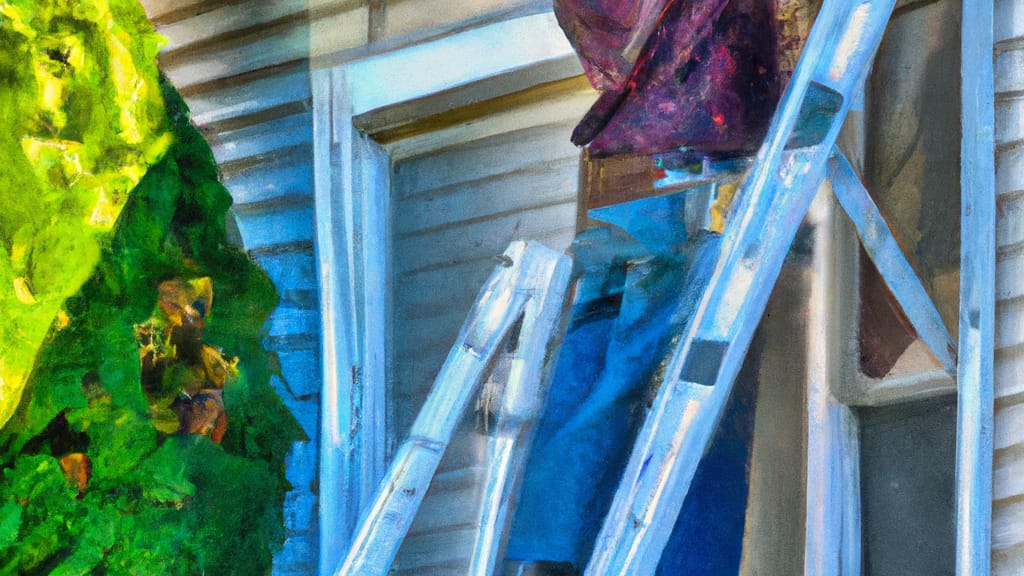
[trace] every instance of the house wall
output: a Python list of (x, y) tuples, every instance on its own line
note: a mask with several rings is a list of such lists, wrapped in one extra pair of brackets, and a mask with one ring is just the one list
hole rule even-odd
[(996, 403), (992, 543), (992, 575), (997, 576), (1020, 575), (1024, 569), (1024, 0), (995, 0), (995, 54), (997, 230), (995, 378)]
[(232, 211), (242, 244), (267, 270), (283, 300), (268, 322), (266, 344), (279, 360), (282, 376), (273, 381), (283, 400), (302, 425), (310, 440), (296, 443), (287, 460), (286, 476), (293, 487), (285, 502), (286, 543), (275, 559), (275, 575), (314, 574), (318, 555), (318, 445), (321, 373), (321, 324), (314, 242), (312, 107), (309, 74), (310, 60), (328, 53), (337, 64), (392, 50), (462, 29), (515, 15), (550, 9), (550, 0), (141, 0), (147, 14), (169, 43), (160, 55), (160, 66), (191, 106), (194, 121), (208, 138), (226, 184), (234, 199)]
[[(340, 62), (401, 47), (469, 26), (549, 6), (551, 1), (505, 0), (141, 0), (148, 14), (169, 42), (161, 57), (161, 66), (192, 106), (194, 122), (208, 135), (235, 203), (234, 213), (243, 244), (267, 269), (282, 296), (282, 304), (269, 322), (267, 344), (279, 357), (283, 378), (275, 381), (283, 398), (302, 423), (310, 441), (296, 443), (288, 460), (288, 479), (294, 485), (286, 504), (287, 542), (275, 562), (275, 574), (308, 574), (316, 570), (317, 462), (320, 368), (320, 324), (313, 240), (312, 130), (308, 71), (310, 58), (329, 52)], [(997, 397), (994, 512), (993, 517), (993, 575), (1019, 574), (1024, 562), (1024, 226), (1024, 21), (1024, 0), (995, 0), (998, 229), (996, 380)]]

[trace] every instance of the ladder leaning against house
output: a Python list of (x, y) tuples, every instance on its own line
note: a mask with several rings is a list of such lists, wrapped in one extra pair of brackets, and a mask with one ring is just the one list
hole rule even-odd
[[(871, 258), (916, 331), (948, 373), (956, 374), (960, 393), (957, 439), (957, 574), (988, 574), (991, 512), (992, 335), (994, 320), (994, 212), (992, 149), (991, 56), (992, 2), (964, 0), (964, 68), (963, 97), (962, 238), (974, 247), (961, 250), (960, 343), (955, 345), (934, 305), (863, 185), (835, 143), (853, 96), (864, 81), (896, 0), (826, 0), (815, 22), (799, 62), (726, 225), (720, 257), (685, 333), (676, 345), (597, 540), (585, 574), (592, 576), (654, 574), (697, 468), (723, 413), (735, 380), (794, 237), (820, 186), (827, 178)], [(514, 354), (521, 361), (505, 389), (487, 477), (487, 492), (471, 566), (473, 576), (495, 574), (510, 496), (522, 467), (511, 464), (545, 393), (545, 370), (569, 278), (569, 259), (538, 246), (514, 243), (481, 293), (406, 442), (400, 447), (337, 574), (386, 574), (413, 519), (458, 419), (517, 320), (522, 322)], [(859, 573), (859, 534), (836, 530), (843, 542), (831, 544), (845, 560), (827, 563), (824, 574)], [(839, 508), (831, 522), (858, 526), (859, 519), (842, 517), (858, 512)]]
[[(948, 373), (957, 375), (959, 398), (957, 435), (956, 508), (957, 573), (962, 576), (988, 574), (990, 549), (992, 451), (992, 348), (994, 317), (994, 223), (992, 61), (986, 51), (992, 36), (992, 2), (964, 0), (963, 41), (962, 237), (966, 247), (961, 249), (960, 344), (953, 342), (937, 310), (868, 193), (835, 143), (853, 96), (865, 79), (896, 0), (825, 0), (796, 69), (727, 224), (721, 256), (695, 314), (675, 351), (632, 453), (586, 571), (589, 576), (654, 574), (696, 469), (723, 412), (734, 381), (798, 227), (826, 175), (839, 202), (855, 226), (864, 247), (916, 331)], [(833, 530), (841, 541), (827, 544), (837, 552), (832, 562), (805, 567), (806, 573), (859, 574), (859, 531)], [(859, 526), (859, 518), (843, 518), (858, 511), (836, 506), (831, 524)]]

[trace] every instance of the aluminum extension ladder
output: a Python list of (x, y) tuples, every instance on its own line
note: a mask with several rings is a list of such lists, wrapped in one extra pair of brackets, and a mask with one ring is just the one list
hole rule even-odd
[(513, 491), (520, 483), (533, 423), (539, 414), (546, 394), (554, 346), (571, 274), (570, 257), (536, 243), (512, 242), (480, 292), (410, 432), (393, 459), (367, 513), (361, 518), (348, 553), (334, 573), (349, 576), (382, 576), (388, 572), (416, 514), (457, 425), (507, 340), (512, 339), (508, 380), (501, 395), (494, 430), (490, 433), (484, 492), (469, 573), (478, 576), (494, 574), (501, 561), (500, 551), (510, 518), (508, 513)]
[(735, 380), (796, 233), (827, 173), (840, 204), (849, 214), (866, 249), (921, 338), (949, 373), (956, 373), (955, 345), (930, 298), (896, 243), (883, 217), (843, 155), (834, 146), (854, 94), (865, 78), (895, 4), (895, 0), (826, 0), (818, 15), (793, 76), (775, 114), (767, 136), (740, 191), (725, 229), (720, 257), (689, 326), (675, 348), (659, 390), (645, 420), (586, 569), (587, 576), (642, 576), (654, 573), (679, 514), (695, 472), (724, 411)]

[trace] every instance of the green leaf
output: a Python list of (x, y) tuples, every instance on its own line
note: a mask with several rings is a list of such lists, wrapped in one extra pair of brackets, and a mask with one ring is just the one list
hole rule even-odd
[(22, 507), (13, 500), (7, 500), (0, 509), (0, 551), (7, 549), (17, 540), (23, 511)]

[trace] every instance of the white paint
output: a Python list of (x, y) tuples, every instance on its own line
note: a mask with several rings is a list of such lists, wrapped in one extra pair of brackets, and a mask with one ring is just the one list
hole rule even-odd
[(843, 35), (836, 48), (836, 52), (829, 68), (829, 77), (835, 81), (839, 81), (845, 76), (849, 64), (856, 54), (862, 43), (865, 27), (868, 23), (873, 6), (866, 2), (856, 8)]
[(995, 92), (1012, 92), (1024, 90), (1024, 49), (1018, 48), (1001, 53), (996, 55), (994, 75), (995, 87)]
[(804, 574), (808, 576), (848, 574), (860, 574), (861, 551), (860, 486), (858, 421), (855, 413), (836, 399), (834, 390), (838, 390), (842, 379), (843, 322), (836, 312), (836, 287), (843, 273), (838, 267), (843, 265), (835, 244), (849, 239), (838, 234), (835, 219), (836, 207), (829, 188), (823, 186), (807, 214), (806, 225), (814, 227), (814, 252), (809, 276), (807, 362), (807, 443)]
[(1024, 192), (1024, 146), (998, 152), (996, 163), (996, 190), (1000, 197)]
[(350, 82), (348, 88), (351, 95), (352, 115), (358, 115), (375, 109), (408, 101), (544, 62), (575, 55), (552, 13), (541, 13), (483, 26), (423, 44), (414, 45), (391, 52), (343, 64)]
[(354, 325), (346, 313), (343, 289), (343, 262), (339, 262), (339, 235), (344, 233), (347, 227), (340, 219), (335, 204), (332, 184), (335, 177), (331, 161), (334, 144), (334, 114), (343, 115), (348, 108), (345, 101), (336, 98), (332, 88), (340, 79), (340, 72), (333, 74), (329, 72), (312, 76), (314, 107), (319, 113), (314, 115), (316, 230), (316, 240), (322, 321), (322, 341), (323, 383), (321, 395), (320, 496), (320, 574), (327, 574), (323, 567), (325, 559), (336, 562), (340, 555), (339, 550), (348, 539), (350, 508), (357, 503), (352, 500), (359, 496), (346, 482), (350, 472), (346, 432), (349, 427), (350, 373), (353, 360), (349, 345), (352, 336), (346, 333)]
[(1013, 39), (1024, 37), (1024, 7), (1019, 0), (995, 0), (994, 7), (995, 11), (994, 22), (994, 39), (996, 43)]

